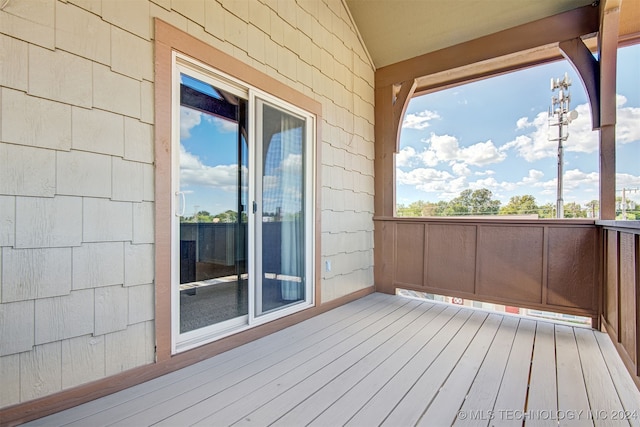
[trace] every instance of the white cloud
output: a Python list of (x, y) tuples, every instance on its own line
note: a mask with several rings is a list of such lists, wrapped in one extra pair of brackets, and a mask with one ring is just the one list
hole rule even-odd
[(425, 110), (420, 112), (416, 113), (407, 114), (403, 122), (402, 127), (403, 128), (422, 130), (430, 126), (430, 121), (435, 119), (439, 119), (440, 117), (438, 113), (433, 111)]
[(532, 169), (528, 171), (528, 176), (522, 179), (522, 183), (525, 184), (529, 185), (534, 184), (538, 182), (544, 177), (544, 173), (538, 170)]
[(187, 139), (191, 137), (190, 131), (201, 123), (202, 113), (196, 110), (181, 106), (180, 111), (180, 139), (183, 140)]
[[(501, 152), (514, 148), (519, 156), (530, 162), (536, 161), (544, 158), (557, 156), (557, 141), (550, 141), (549, 138), (557, 138), (558, 126), (549, 126), (547, 112), (539, 112), (531, 122), (528, 117), (519, 118), (516, 123), (517, 130), (530, 129), (529, 133), (517, 136), (514, 140), (507, 143), (500, 147)], [(577, 118), (568, 125), (568, 138), (564, 144), (565, 152), (595, 153), (599, 148), (599, 133), (592, 130), (591, 113), (589, 104), (580, 104), (575, 109), (578, 114)], [(617, 95), (618, 110), (617, 115), (616, 138), (618, 142), (623, 144), (640, 141), (640, 108), (634, 107), (624, 107), (627, 101), (623, 95)]]
[(458, 193), (466, 187), (466, 177), (460, 177), (456, 178), (448, 172), (430, 168), (418, 168), (405, 172), (396, 168), (396, 179), (399, 184), (410, 185), (421, 191), (430, 192), (440, 192), (444, 191)]
[(529, 122), (528, 117), (523, 117), (519, 119), (518, 119), (516, 123), (516, 129), (523, 129), (531, 126), (534, 124), (531, 122)]
[(404, 148), (398, 153), (396, 155), (396, 166), (401, 167), (412, 167), (427, 166), (432, 167), (438, 165), (438, 160), (434, 152), (426, 149), (419, 153), (412, 147), (409, 146)]
[[(182, 144), (180, 146), (180, 178), (182, 186), (203, 186), (220, 188), (226, 191), (237, 191), (238, 169), (238, 165), (223, 165), (211, 166), (203, 164), (199, 158), (186, 150)], [(246, 167), (242, 167), (244, 175), (248, 173)]]
[(640, 108), (636, 107), (622, 107), (627, 103), (627, 98), (622, 95), (617, 95), (617, 102), (618, 108), (617, 113), (616, 140), (621, 143), (624, 144), (632, 142), (640, 142)]
[(441, 161), (460, 162), (468, 165), (481, 166), (485, 166), (489, 164), (502, 162), (507, 156), (496, 147), (491, 140), (474, 144), (467, 147), (460, 147), (459, 143), (456, 137), (448, 135), (441, 135), (431, 134), (430, 138), (424, 141), (430, 144), (429, 150), (435, 154), (435, 158)]
[[(619, 188), (640, 188), (640, 176), (635, 176), (630, 174), (622, 173), (618, 173), (616, 176), (616, 186)], [(636, 195), (639, 193), (631, 193)]]
[(180, 111), (180, 136), (181, 140), (185, 140), (191, 137), (191, 130), (202, 123), (203, 118), (207, 123), (214, 124), (219, 133), (233, 133), (238, 131), (238, 123), (208, 114), (205, 114), (200, 111), (186, 107), (181, 106)]
[(461, 176), (467, 176), (471, 175), (471, 172), (469, 168), (466, 164), (462, 163), (456, 163), (452, 165), (452, 170), (456, 175)]
[(465, 148), (460, 148), (458, 154), (460, 159), (469, 164), (479, 166), (483, 166), (494, 163), (499, 163), (506, 159), (507, 155), (499, 150), (490, 139), (489, 141), (477, 143)]

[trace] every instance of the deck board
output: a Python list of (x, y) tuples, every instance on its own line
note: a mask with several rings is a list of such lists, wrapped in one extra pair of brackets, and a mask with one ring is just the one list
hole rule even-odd
[(329, 331), (290, 342), (282, 346), (275, 352), (235, 371), (224, 372), (222, 376), (210, 381), (204, 378), (204, 383), (196, 387), (187, 387), (171, 399), (171, 405), (143, 405), (144, 410), (137, 412), (134, 416), (122, 419), (122, 426), (136, 425), (142, 422), (158, 423), (165, 421), (171, 425), (181, 425), (180, 420), (185, 419), (189, 422), (194, 422), (209, 415), (210, 411), (219, 410), (243, 398), (247, 389), (251, 390), (286, 373), (292, 369), (321, 354), (358, 335), (364, 337), (369, 333), (384, 324), (383, 319), (388, 314), (407, 304), (407, 300), (390, 304), (377, 304), (362, 312), (358, 316), (347, 319)]
[(555, 343), (555, 331), (552, 323), (538, 322), (535, 336), (527, 410), (532, 412), (535, 416), (526, 421), (525, 425), (528, 427), (533, 426), (539, 427), (546, 426), (556, 426), (557, 422), (554, 417), (546, 416), (546, 414), (550, 414), (557, 413), (557, 397)]
[[(640, 425), (640, 395), (606, 333), (457, 306), (450, 306), (380, 294), (373, 294), (301, 323), (181, 370), (28, 424), (33, 425), (121, 426), (178, 425), (338, 426), (413, 425), (524, 425)], [(611, 414), (624, 409), (632, 416), (618, 423), (611, 423)], [(585, 414), (578, 419), (555, 419), (564, 412)], [(607, 414), (607, 419), (597, 419), (594, 414)]]
[(394, 353), (394, 357), (386, 360), (373, 372), (368, 375), (361, 381), (354, 385), (341, 395), (329, 406), (325, 408), (316, 408), (316, 412), (320, 411), (320, 414), (311, 421), (310, 426), (330, 426), (343, 425), (358, 411), (362, 408), (375, 393), (383, 388), (385, 384), (393, 378), (400, 368), (404, 366), (410, 361), (427, 345), (437, 336), (441, 336), (440, 332), (456, 314), (461, 314), (458, 307), (449, 307), (440, 312), (434, 320), (426, 325), (411, 341)]
[(494, 340), (500, 325), (504, 317), (493, 313), (486, 320), (442, 386), (422, 416), (418, 424), (419, 426), (449, 425), (453, 424), (469, 390)]
[(492, 426), (522, 426), (522, 420), (519, 414), (526, 409), (526, 399), (534, 339), (536, 322), (528, 319), (520, 319), (519, 324), (500, 387), (493, 410), (495, 416), (491, 423)]
[[(478, 371), (471, 387), (460, 410), (466, 415), (462, 417), (457, 417), (453, 425), (458, 427), (465, 426), (487, 426), (493, 417), (492, 411), (504, 373), (519, 321), (516, 317), (504, 317), (493, 343), (482, 365)], [(473, 416), (465, 416), (468, 414), (473, 414)]]
[(634, 427), (640, 427), (640, 392), (625, 369), (622, 363), (619, 363), (619, 357), (615, 349), (614, 345), (606, 334), (596, 333), (594, 335), (598, 343), (604, 360), (607, 366), (609, 374), (615, 386), (617, 394), (622, 404), (622, 408), (617, 408), (625, 410), (630, 425)]
[[(558, 411), (562, 414), (588, 414), (590, 408), (578, 350), (573, 328), (556, 324), (557, 381), (558, 389)], [(563, 419), (560, 425), (584, 426), (593, 426), (593, 422), (589, 418), (583, 416), (570, 419)]]

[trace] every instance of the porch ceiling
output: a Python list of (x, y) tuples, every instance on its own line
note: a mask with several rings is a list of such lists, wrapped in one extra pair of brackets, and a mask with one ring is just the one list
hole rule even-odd
[(454, 1), (432, 0), (345, 0), (376, 68), (380, 68), (395, 63), (526, 23), (590, 4), (594, 0), (458, 0)]

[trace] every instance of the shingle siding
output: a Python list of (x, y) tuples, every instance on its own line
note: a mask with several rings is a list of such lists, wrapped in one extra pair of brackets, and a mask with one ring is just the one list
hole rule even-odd
[[(154, 306), (154, 96), (153, 17), (158, 17), (322, 103), (321, 144), (322, 254), (322, 303), (373, 285), (373, 70), (341, 0), (196, 0), (192, 1), (146, 0), (32, 0), (9, 2), (0, 13), (0, 176), (0, 320), (0, 407), (30, 400), (153, 362), (155, 341)], [(324, 271), (325, 260), (333, 261), (332, 272)]]

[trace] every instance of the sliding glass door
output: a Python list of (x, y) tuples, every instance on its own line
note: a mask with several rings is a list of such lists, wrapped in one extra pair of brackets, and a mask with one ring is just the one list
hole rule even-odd
[(176, 193), (179, 210), (177, 231), (179, 243), (179, 334), (199, 336), (199, 331), (213, 326), (215, 330), (224, 330), (245, 323), (248, 312), (247, 238), (247, 181), (248, 177), (247, 102), (232, 89), (220, 84), (215, 85), (185, 73), (180, 73), (180, 132), (178, 156), (178, 189)]
[(261, 268), (260, 282), (256, 294), (256, 316), (306, 300), (305, 277), (305, 167), (304, 163), (305, 153), (306, 125), (305, 120), (259, 99), (257, 103), (258, 147), (261, 174), (259, 182), (262, 207), (259, 216), (258, 232), (260, 236)]
[(313, 302), (313, 177), (312, 150), (315, 124), (313, 116), (257, 90), (184, 61), (177, 61), (174, 88), (174, 127), (172, 183), (174, 188), (172, 239), (172, 294), (173, 350), (179, 352), (311, 306)]

